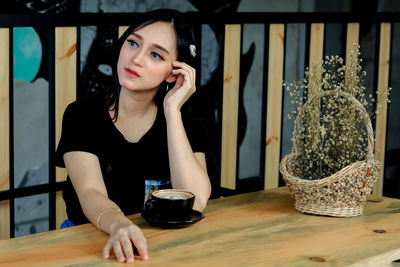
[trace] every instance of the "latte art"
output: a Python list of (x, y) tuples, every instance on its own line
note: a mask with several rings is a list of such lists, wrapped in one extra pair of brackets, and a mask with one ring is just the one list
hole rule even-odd
[(182, 191), (168, 190), (158, 190), (160, 191), (155, 191), (153, 194), (155, 197), (167, 199), (185, 199), (193, 197), (193, 194), (189, 192)]

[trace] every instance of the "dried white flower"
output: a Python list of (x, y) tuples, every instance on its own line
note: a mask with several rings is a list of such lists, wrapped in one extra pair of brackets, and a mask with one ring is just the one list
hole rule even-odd
[(189, 47), (191, 55), (194, 57), (196, 56), (196, 46), (193, 44), (192, 43)]
[[(299, 116), (299, 124), (293, 132), (292, 141), (296, 146), (296, 151), (298, 155), (300, 177), (304, 179), (311, 177), (315, 179), (321, 179), (329, 176), (350, 164), (364, 158), (368, 150), (367, 144), (368, 140), (364, 118), (351, 102), (338, 94), (334, 94), (329, 97), (325, 97), (315, 104), (307, 107), (299, 114), (308, 99), (308, 92), (312, 85), (316, 85), (318, 93), (328, 90), (344, 91), (353, 96), (363, 105), (366, 110), (370, 110), (370, 116), (374, 115), (372, 112), (375, 106), (380, 106), (370, 93), (367, 100), (366, 88), (363, 84), (366, 72), (362, 70), (359, 46), (355, 45), (355, 50), (353, 50), (347, 66), (343, 65), (343, 59), (338, 56), (325, 57), (323, 62), (306, 68), (305, 76), (302, 80), (291, 82), (285, 82), (283, 86), (285, 87), (295, 108), (290, 114), (289, 118), (295, 119)], [(389, 89), (377, 92), (377, 98), (388, 101)], [(314, 73), (320, 73), (319, 77)]]

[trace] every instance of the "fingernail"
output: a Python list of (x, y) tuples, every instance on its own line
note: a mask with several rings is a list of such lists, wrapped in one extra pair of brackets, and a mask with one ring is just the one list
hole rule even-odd
[(127, 263), (132, 263), (133, 261), (133, 257), (128, 257), (127, 259)]
[(142, 259), (146, 261), (147, 259), (148, 261), (148, 257), (149, 258), (147, 253), (145, 253), (144, 255), (143, 253)]

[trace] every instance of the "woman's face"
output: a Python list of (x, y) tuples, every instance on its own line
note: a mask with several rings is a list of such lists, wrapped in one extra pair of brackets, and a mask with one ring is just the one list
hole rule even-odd
[(130, 90), (134, 90), (138, 91), (158, 88), (163, 81), (173, 82), (172, 71), (172, 62), (177, 59), (176, 37), (175, 32), (171, 24), (164, 22), (155, 22), (131, 33), (123, 44), (121, 48), (117, 65), (117, 71), (121, 87)]

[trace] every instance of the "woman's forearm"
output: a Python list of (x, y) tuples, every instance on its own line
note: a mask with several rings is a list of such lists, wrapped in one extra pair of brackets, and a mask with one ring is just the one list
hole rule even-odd
[(115, 203), (99, 192), (94, 190), (90, 190), (85, 193), (85, 195), (80, 198), (82, 208), (86, 217), (97, 227), (101, 230), (109, 234), (111, 233), (113, 229), (118, 223), (122, 223), (131, 224), (130, 220), (125, 217), (123, 213)]
[(205, 164), (205, 160), (202, 164), (193, 152), (186, 134), (182, 120), (180, 111), (175, 111), (166, 113), (167, 126), (168, 150), (171, 174), (171, 180), (173, 188), (177, 188), (192, 191), (196, 196), (196, 201), (195, 199), (194, 209), (199, 210), (203, 210), (211, 193), (211, 188)]

